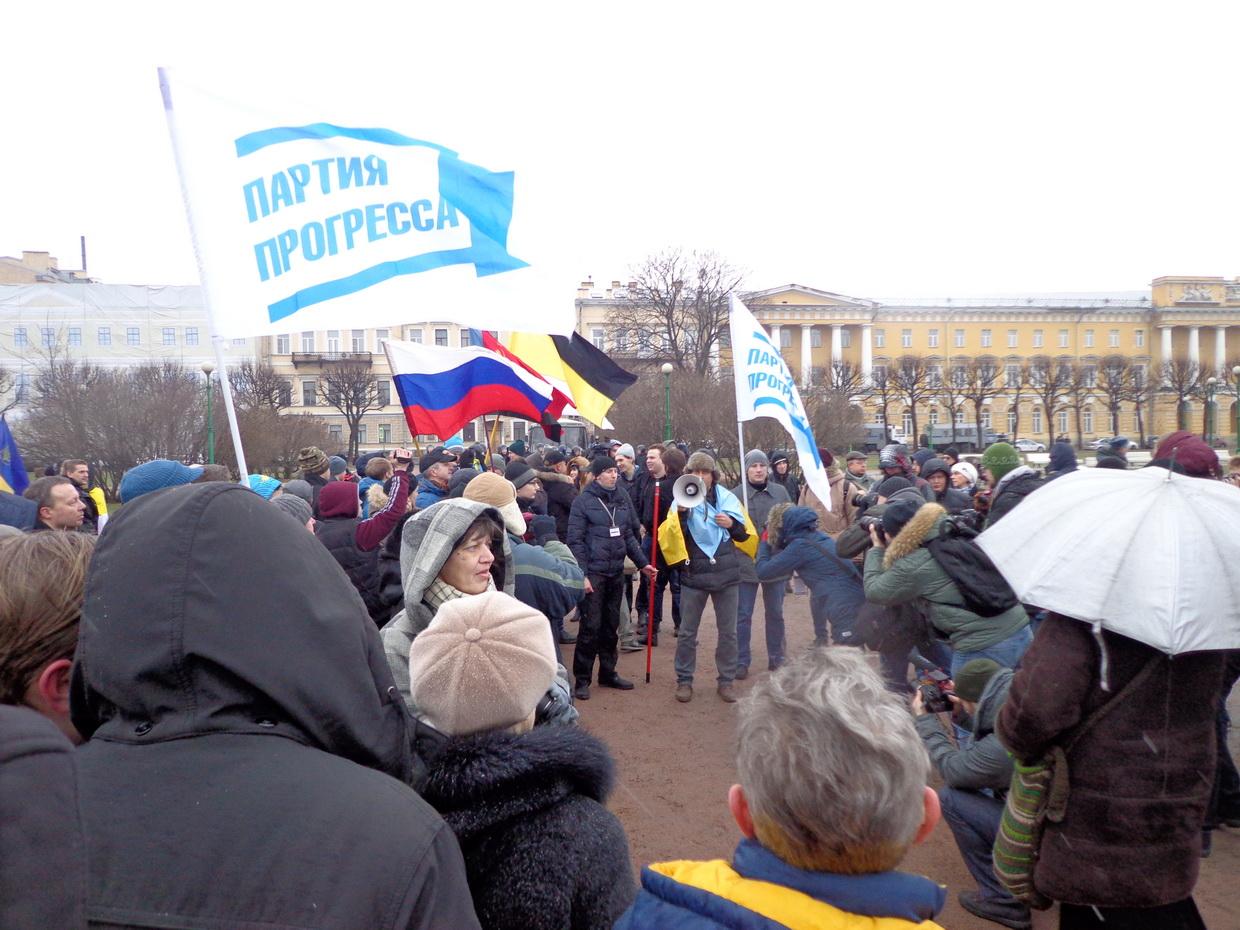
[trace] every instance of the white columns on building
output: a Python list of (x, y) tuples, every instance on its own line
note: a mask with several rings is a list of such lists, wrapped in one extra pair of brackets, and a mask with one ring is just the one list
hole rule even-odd
[[(1165, 366), (1170, 364), (1173, 360), (1172, 337), (1172, 326), (1159, 326), (1160, 338), (1160, 366)], [(1164, 375), (1162, 382), (1165, 386), (1169, 386), (1169, 379)], [(1161, 369), (1166, 372), (1165, 368)]]
[(781, 328), (781, 324), (775, 323), (769, 324), (771, 342), (782, 355)]
[(1200, 365), (1199, 326), (1189, 326), (1188, 357), (1190, 364)]
[(861, 374), (865, 384), (870, 384), (873, 365), (872, 352), (872, 324), (862, 324), (860, 328), (861, 334)]
[(832, 333), (831, 348), (831, 360), (833, 365), (840, 363), (842, 360), (842, 342), (843, 324), (831, 324)]
[(1227, 366), (1226, 351), (1226, 339), (1227, 325), (1216, 325), (1215, 350), (1214, 363), (1215, 373), (1222, 382), (1228, 380), (1225, 371)]
[(808, 388), (812, 383), (812, 335), (813, 325), (806, 323), (800, 324), (801, 334), (800, 365), (800, 378), (802, 386)]

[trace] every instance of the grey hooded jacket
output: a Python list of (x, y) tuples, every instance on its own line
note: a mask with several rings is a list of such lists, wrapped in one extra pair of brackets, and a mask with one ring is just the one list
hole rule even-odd
[[(418, 711), (412, 700), (409, 670), (409, 655), (414, 638), (430, 624), (436, 612), (423, 600), (426, 590), (436, 578), (456, 545), (474, 520), (485, 513), (489, 514), (498, 526), (503, 527), (503, 518), (499, 511), (485, 504), (460, 498), (440, 501), (406, 521), (403, 529), (400, 558), (405, 608), (380, 630), (385, 655), (397, 688), (410, 712), (416, 717)], [(560, 665), (550, 693), (554, 702), (545, 719), (568, 723), (579, 716), (572, 703), (567, 670)], [(504, 531), (502, 556), (497, 553), (491, 570), (496, 589), (515, 597), (515, 571), (511, 570), (513, 555), (509, 534)]]

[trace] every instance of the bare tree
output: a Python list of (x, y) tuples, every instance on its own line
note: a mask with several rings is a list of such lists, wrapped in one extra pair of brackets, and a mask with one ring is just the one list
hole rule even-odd
[(1131, 392), (1132, 365), (1126, 357), (1118, 355), (1111, 355), (1102, 359), (1098, 368), (1097, 377), (1098, 392), (1108, 409), (1111, 435), (1119, 435), (1119, 417), (1122, 410), (1122, 403), (1127, 400)]
[(16, 383), (15, 375), (7, 369), (0, 368), (0, 417), (7, 413), (17, 405), (17, 399), (15, 387)]
[(90, 462), (95, 479), (113, 499), (123, 473), (138, 464), (158, 457), (190, 462), (202, 459), (205, 431), (203, 389), (198, 375), (172, 363), (150, 364), (122, 370), (103, 369), (84, 361), (55, 358), (41, 368), (35, 380), (34, 394), (26, 416), (18, 425), (19, 441), (31, 461), (54, 463), (69, 457), (80, 457)]
[(902, 356), (895, 361), (894, 369), (891, 376), (894, 380), (897, 395), (906, 403), (910, 410), (913, 436), (912, 444), (915, 449), (921, 440), (918, 426), (917, 405), (932, 395), (937, 388), (932, 387), (928, 364), (922, 356)]
[(844, 395), (850, 398), (855, 397), (863, 393), (865, 389), (865, 375), (860, 367), (845, 361), (832, 362), (826, 373), (826, 387), (834, 393)]
[(890, 404), (897, 400), (896, 386), (886, 366), (881, 366), (874, 369), (870, 377), (871, 399), (877, 404), (884, 432), (884, 443), (890, 443), (892, 438), (889, 417)]
[(1177, 430), (1189, 429), (1187, 410), (1190, 399), (1199, 395), (1204, 378), (1201, 366), (1186, 359), (1174, 359), (1159, 366), (1164, 390), (1175, 396)]
[(639, 334), (648, 334), (663, 345), (668, 358), (677, 369), (705, 375), (712, 370), (712, 362), (721, 339), (729, 324), (729, 296), (742, 285), (743, 273), (712, 251), (687, 253), (679, 249), (669, 249), (649, 257), (635, 269), (627, 295), (613, 313), (612, 319), (619, 329)]
[(985, 438), (982, 425), (984, 409), (990, 401), (1002, 393), (1000, 374), (996, 360), (992, 357), (984, 356), (976, 359), (961, 359), (956, 361), (956, 370), (963, 370), (964, 387), (961, 391), (961, 397), (973, 406), (977, 448), (985, 447)]
[(968, 359), (955, 359), (944, 373), (937, 386), (937, 396), (942, 399), (948, 410), (951, 433), (951, 442), (954, 446), (958, 440), (957, 434), (958, 430), (956, 412), (957, 408), (963, 403), (967, 382), (967, 376), (961, 366)]
[(1047, 417), (1049, 435), (1054, 435), (1054, 415), (1063, 405), (1071, 377), (1070, 366), (1045, 355), (1040, 355), (1029, 359), (1030, 388), (1040, 401)]
[(348, 456), (351, 460), (357, 457), (359, 441), (359, 426), (365, 414), (382, 406), (378, 384), (369, 367), (348, 362), (336, 362), (325, 365), (321, 368), (317, 383), (317, 393), (321, 400), (341, 413), (349, 427)]
[(1144, 448), (1146, 437), (1146, 429), (1145, 414), (1146, 406), (1152, 402), (1156, 389), (1155, 383), (1148, 375), (1148, 371), (1144, 365), (1131, 364), (1128, 380), (1128, 389), (1125, 399), (1133, 403), (1135, 413), (1140, 445)]
[(1091, 404), (1094, 398), (1095, 374), (1091, 367), (1076, 360), (1068, 366), (1068, 377), (1064, 395), (1064, 403), (1074, 414), (1077, 448), (1084, 446), (1082, 417), (1084, 409)]
[(1032, 373), (1030, 365), (1026, 362), (1005, 365), (1004, 376), (1004, 386), (1009, 398), (1009, 408), (1013, 413), (1011, 440), (1019, 438), (1020, 428), (1020, 403), (1029, 392)]
[(240, 409), (264, 409), (279, 410), (291, 406), (291, 383), (283, 376), (278, 374), (268, 362), (252, 362), (247, 360), (229, 369), (228, 375), (236, 406)]

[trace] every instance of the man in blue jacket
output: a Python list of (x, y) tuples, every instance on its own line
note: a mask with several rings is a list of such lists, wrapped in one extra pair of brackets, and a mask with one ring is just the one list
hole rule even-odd
[(458, 466), (458, 456), (440, 446), (431, 450), (422, 457), (419, 463), (419, 475), (416, 487), (415, 509), (422, 510), (446, 498), (448, 494), (450, 481)]

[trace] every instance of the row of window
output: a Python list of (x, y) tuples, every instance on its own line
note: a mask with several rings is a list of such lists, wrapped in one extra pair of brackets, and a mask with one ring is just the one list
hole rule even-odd
[[(386, 447), (393, 442), (392, 424), (379, 423), (377, 427), (376, 443)], [(475, 421), (471, 421), (462, 428), (461, 434), (463, 442), (470, 443), (480, 440), (480, 431)], [(511, 424), (512, 441), (525, 440), (527, 436), (527, 425), (525, 421), (513, 420)], [(334, 442), (344, 443), (344, 426), (340, 424), (328, 424), (328, 433)], [(367, 423), (360, 423), (358, 429), (358, 444), (365, 444), (369, 442), (369, 432)], [(438, 437), (430, 436), (417, 437), (426, 442), (438, 442)]]
[[(980, 332), (980, 348), (989, 348), (993, 346), (993, 330), (983, 328)], [(1031, 348), (1044, 348), (1046, 344), (1044, 329), (1034, 329)], [(954, 329), (953, 344), (955, 348), (966, 348), (966, 329)], [(1108, 348), (1120, 348), (1120, 329), (1111, 329), (1107, 333)], [(883, 349), (886, 345), (886, 335), (884, 329), (873, 329), (874, 347)], [(1057, 343), (1058, 348), (1070, 348), (1070, 330), (1059, 329)], [(1095, 348), (1095, 330), (1086, 328), (1083, 332), (1083, 348)], [(928, 329), (927, 340), (929, 348), (938, 348), (940, 344), (940, 330)], [(913, 330), (901, 329), (901, 348), (913, 348)], [(1019, 330), (1007, 330), (1007, 348), (1019, 348)], [(1145, 348), (1145, 330), (1139, 329), (1133, 332), (1135, 348)], [(784, 342), (784, 347), (788, 346), (789, 342)]]
[[(591, 340), (595, 346), (603, 350), (608, 350), (605, 328), (593, 327), (591, 333)], [(792, 347), (792, 326), (780, 326), (779, 339), (781, 348), (787, 349)], [(886, 347), (886, 329), (876, 328), (872, 330), (873, 347), (881, 349)], [(900, 346), (907, 349), (913, 348), (913, 329), (907, 328), (900, 331)], [(993, 329), (981, 329), (980, 334), (980, 348), (993, 348)], [(927, 334), (927, 348), (940, 348), (940, 330), (932, 327)], [(1033, 329), (1032, 348), (1046, 348), (1045, 330)], [(616, 331), (613, 335), (614, 349), (625, 352), (627, 340), (624, 331)], [(953, 344), (955, 348), (966, 348), (966, 329), (954, 329)], [(811, 348), (823, 347), (823, 328), (811, 328)], [(1107, 333), (1108, 347), (1117, 349), (1120, 345), (1120, 329), (1111, 329)], [(1083, 348), (1095, 348), (1095, 329), (1086, 329), (1083, 334)], [(1070, 331), (1062, 328), (1058, 333), (1058, 348), (1070, 348)], [(1007, 330), (1007, 348), (1019, 348), (1019, 330)], [(1134, 330), (1134, 348), (1145, 348), (1145, 330)], [(842, 349), (851, 348), (851, 331), (844, 327), (840, 332)], [(644, 336), (645, 341), (657, 341), (657, 336)], [(646, 342), (642, 342), (639, 347), (645, 347)]]
[[(1004, 366), (1003, 387), (1014, 388), (1021, 386), (1023, 377), (1022, 366), (1018, 364), (1009, 364)], [(1089, 388), (1097, 388), (1097, 365), (1084, 365), (1082, 369), (1082, 386)], [(926, 367), (926, 380), (929, 386), (940, 386), (943, 382), (943, 366), (932, 365)], [(968, 383), (968, 370), (963, 368), (952, 368), (951, 375), (953, 387), (964, 388)], [(1130, 369), (1135, 388), (1143, 386), (1147, 375), (1145, 365), (1133, 365)], [(889, 376), (888, 366), (881, 364), (875, 364), (872, 370), (872, 376), (879, 384)], [(1061, 366), (1059, 377), (1066, 382), (1072, 377), (1070, 366)], [(986, 372), (988, 377), (993, 377), (996, 372), (992, 368)]]
[[(187, 327), (183, 330), (183, 343), (178, 343), (178, 332), (176, 327), (163, 327), (161, 331), (161, 344), (166, 347), (181, 344), (197, 347), (200, 343), (199, 327)], [(38, 331), (41, 348), (53, 348), (57, 343), (59, 330), (48, 327), (40, 327)], [(83, 343), (83, 328), (79, 326), (70, 326), (64, 329), (66, 344), (70, 347), (81, 347)], [(113, 346), (113, 326), (97, 326), (95, 330), (95, 344), (99, 346)], [(15, 327), (13, 331), (13, 348), (28, 348), (31, 344), (31, 335), (27, 327)], [(123, 327), (125, 345), (138, 346), (142, 344), (142, 328), (137, 326)], [(234, 339), (234, 344), (245, 345), (245, 339)], [(121, 327), (117, 327), (116, 338), (121, 339)]]
[[(319, 405), (318, 382), (314, 380), (302, 380), (301, 385), (301, 402), (303, 406), (315, 406)], [(379, 380), (376, 382), (378, 391), (378, 399), (381, 406), (389, 406), (392, 402), (391, 380)], [(291, 405), (292, 382), (285, 380), (282, 384), (281, 397), (282, 401), (286, 406)]]
[[(369, 341), (368, 330), (361, 329), (347, 330), (326, 330), (324, 352), (333, 353), (344, 351), (355, 353), (381, 352), (382, 341), (392, 337), (389, 327), (374, 330), (374, 344)], [(298, 352), (310, 354), (319, 351), (316, 344), (316, 332), (306, 331), (298, 334)], [(276, 336), (275, 355), (291, 354), (294, 334), (281, 334)], [(445, 347), (449, 345), (449, 328), (434, 328), (433, 333), (433, 345)], [(404, 330), (404, 340), (417, 344), (423, 344), (424, 329), (411, 327)], [(459, 332), (459, 346), (466, 347), (473, 345), (472, 330), (463, 327)]]
[[(1044, 410), (1036, 406), (1030, 413), (1028, 421), (1029, 433), (1040, 436), (1044, 431)], [(1061, 409), (1055, 413), (1056, 435), (1066, 435), (1070, 433), (1071, 415), (1069, 410)], [(1081, 421), (1082, 433), (1092, 435), (1095, 431), (1095, 410), (1089, 406), (1082, 409)], [(1009, 409), (1006, 414), (1006, 433), (1011, 434), (1017, 431), (1017, 410)], [(905, 410), (902, 415), (902, 429), (906, 435), (911, 434), (913, 429), (912, 412)], [(993, 429), (993, 419), (991, 410), (985, 408), (982, 412), (982, 429)], [(928, 413), (929, 423), (933, 427), (941, 424), (939, 407), (931, 407)], [(955, 411), (955, 421), (958, 426), (967, 425), (966, 415), (970, 412), (962, 406)], [(1131, 426), (1135, 432), (1139, 429), (1134, 413)], [(1104, 414), (1103, 421), (1109, 422)]]

